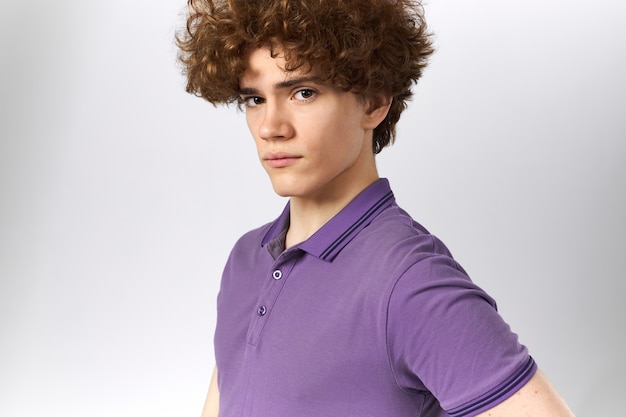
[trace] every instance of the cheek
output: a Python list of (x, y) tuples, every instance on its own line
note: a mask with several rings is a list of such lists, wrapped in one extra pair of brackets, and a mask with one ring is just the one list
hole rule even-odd
[[(360, 125), (355, 114), (351, 112), (347, 112), (345, 108), (337, 107), (333, 107), (325, 110), (322, 114), (318, 114), (313, 117), (307, 119), (308, 127), (314, 131), (317, 130), (324, 130), (327, 136), (333, 136), (339, 139), (352, 140), (354, 136), (356, 136), (360, 129)], [(321, 121), (326, 121), (322, 125)]]

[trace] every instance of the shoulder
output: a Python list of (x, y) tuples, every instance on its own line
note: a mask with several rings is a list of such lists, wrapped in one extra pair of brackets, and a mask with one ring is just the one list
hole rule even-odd
[(229, 264), (234, 260), (241, 261), (242, 259), (257, 255), (261, 252), (264, 237), (265, 237), (272, 226), (274, 222), (270, 222), (259, 227), (251, 230), (245, 233), (237, 239), (231, 250), (229, 258)]
[(264, 238), (273, 224), (273, 222), (270, 222), (246, 232), (238, 238), (233, 248), (250, 245), (261, 245)]
[(451, 252), (443, 242), (410, 216), (407, 212), (395, 204), (393, 204), (377, 216), (363, 232), (361, 238), (376, 250), (379, 256), (383, 256), (387, 265), (393, 264), (400, 268), (410, 268), (416, 264), (441, 263), (449, 265), (465, 273), (454, 259)]

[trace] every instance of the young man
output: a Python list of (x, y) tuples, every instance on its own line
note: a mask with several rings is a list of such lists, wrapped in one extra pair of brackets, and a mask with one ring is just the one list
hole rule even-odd
[(442, 244), (396, 205), (388, 181), (378, 177), (374, 156), (395, 138), (395, 125), (432, 50), (419, 3), (400, 0), (191, 0), (187, 30), (178, 40), (188, 80), (188, 90), (215, 104), (239, 102), (243, 108), (262, 163), (277, 194), (290, 199), (279, 219), (244, 235), (233, 249), (222, 276), (215, 339), (216, 365), (203, 416), (246, 417), (545, 416), (565, 417), (572, 414), (496, 310), (494, 301), (471, 281)]

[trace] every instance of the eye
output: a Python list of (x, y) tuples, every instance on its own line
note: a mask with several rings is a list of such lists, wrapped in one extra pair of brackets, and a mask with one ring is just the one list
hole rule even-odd
[(248, 97), (240, 97), (239, 99), (239, 103), (244, 105), (247, 108), (252, 108), (264, 103), (266, 101), (262, 98), (257, 96), (250, 96)]
[(314, 98), (317, 94), (315, 90), (311, 89), (302, 89), (297, 91), (294, 95), (294, 98), (299, 101), (308, 101)]

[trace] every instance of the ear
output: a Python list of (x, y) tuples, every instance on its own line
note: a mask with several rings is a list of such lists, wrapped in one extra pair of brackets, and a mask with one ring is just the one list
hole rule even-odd
[(386, 117), (389, 111), (393, 98), (389, 95), (385, 93), (378, 93), (367, 98), (365, 105), (366, 110), (364, 116), (364, 128), (371, 130), (375, 129)]

